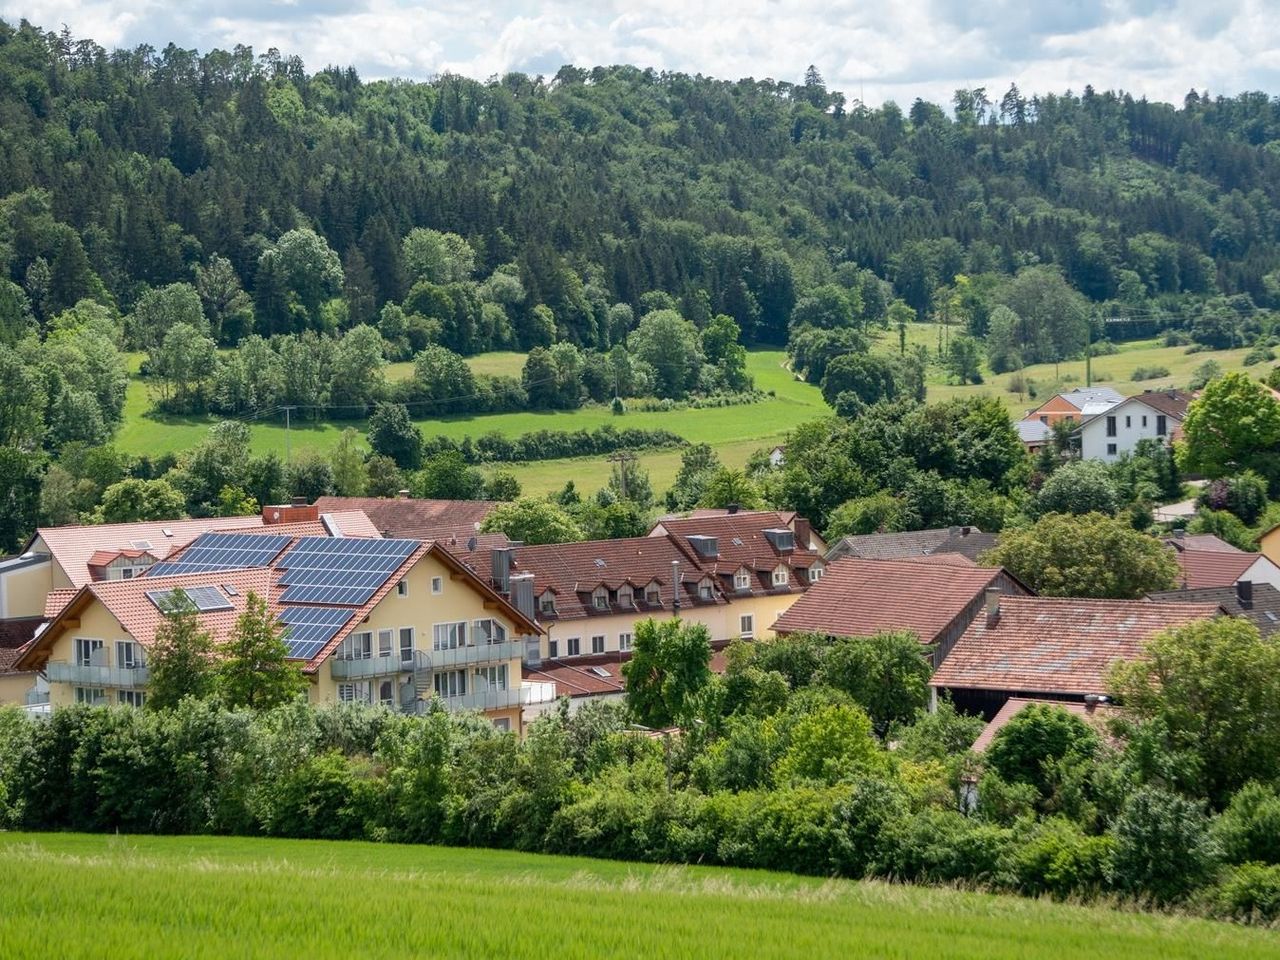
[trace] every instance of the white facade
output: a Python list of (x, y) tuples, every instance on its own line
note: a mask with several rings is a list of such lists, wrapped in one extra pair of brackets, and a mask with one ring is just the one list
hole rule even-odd
[(1280, 591), (1280, 567), (1264, 556), (1259, 556), (1257, 560), (1239, 577), (1239, 581), (1248, 581), (1256, 584), (1261, 583), (1269, 584)]
[(1139, 441), (1146, 439), (1159, 439), (1168, 443), (1181, 420), (1165, 414), (1142, 402), (1141, 397), (1134, 397), (1084, 422), (1079, 430), (1081, 441), (1080, 447), (1082, 459), (1114, 462), (1124, 454), (1132, 454)]

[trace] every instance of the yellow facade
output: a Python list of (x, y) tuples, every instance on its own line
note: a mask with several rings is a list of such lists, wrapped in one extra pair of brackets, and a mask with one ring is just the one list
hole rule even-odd
[(12, 619), (43, 617), (46, 598), (52, 586), (52, 572), (58, 565), (50, 559), (46, 562), (25, 566), (0, 574), (0, 618)]
[(27, 694), (36, 686), (36, 673), (25, 672), (27, 673), (8, 673), (0, 674), (0, 705), (15, 704), (20, 705), (26, 703)]
[(1271, 528), (1259, 537), (1259, 552), (1274, 563), (1280, 564), (1280, 526)]
[[(110, 611), (94, 598), (81, 612), (78, 618), (71, 619), (55, 638), (50, 649), (49, 664), (76, 664), (76, 639), (102, 640), (103, 651), (99, 665), (106, 671), (119, 667), (116, 642), (126, 642), (134, 640)], [(77, 703), (77, 689), (102, 691), (103, 697), (109, 702), (119, 701), (119, 687), (98, 686), (94, 680), (74, 681), (62, 681), (50, 676), (50, 704), (55, 707)]]

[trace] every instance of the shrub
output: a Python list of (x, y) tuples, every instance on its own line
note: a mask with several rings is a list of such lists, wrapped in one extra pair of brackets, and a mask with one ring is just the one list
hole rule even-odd
[(1242, 360), (1244, 366), (1251, 366), (1260, 363), (1273, 361), (1277, 358), (1274, 350), (1264, 344), (1258, 344), (1251, 348)]
[(1269, 864), (1280, 864), (1280, 795), (1273, 786), (1251, 782), (1242, 787), (1232, 798), (1229, 804), (1214, 824), (1214, 834), (1222, 849), (1225, 862), (1239, 864), (1251, 861), (1257, 861)]
[(885, 831), (884, 849), (889, 875), (905, 880), (1006, 885), (1010, 878), (1003, 866), (1009, 855), (1013, 838), (1011, 830), (968, 818), (956, 811), (928, 809), (913, 816), (893, 821)]
[(836, 867), (842, 875), (857, 878), (889, 871), (894, 859), (889, 850), (890, 825), (910, 815), (907, 796), (900, 786), (890, 780), (871, 777), (859, 777), (853, 781), (849, 795), (836, 807), (835, 814), (834, 845), (831, 852)]
[(1253, 526), (1266, 508), (1268, 487), (1266, 480), (1252, 470), (1247, 470), (1237, 476), (1215, 479), (1203, 488), (1197, 498), (1197, 505), (1216, 511), (1226, 510), (1238, 517), (1245, 525)]
[(1160, 904), (1181, 900), (1211, 877), (1219, 858), (1219, 848), (1210, 836), (1209, 821), (1202, 804), (1154, 787), (1144, 787), (1129, 797), (1111, 830), (1115, 843), (1109, 879), (1116, 888), (1137, 897), (1148, 896)]
[(365, 765), (345, 757), (337, 750), (306, 761), (275, 787), (271, 816), (267, 825), (268, 833), (279, 836), (330, 839), (349, 839), (363, 836), (367, 825), (375, 819), (375, 802), (378, 793)]
[(1113, 516), (1119, 504), (1118, 490), (1107, 466), (1099, 461), (1076, 461), (1060, 467), (1047, 479), (1036, 497), (1035, 510), (1041, 516), (1053, 513), (1072, 514), (1099, 513)]
[(1154, 365), (1150, 366), (1140, 366), (1134, 369), (1131, 379), (1136, 382), (1166, 377), (1170, 376), (1170, 372), (1168, 368), (1162, 365)]
[(1012, 868), (1020, 891), (1030, 895), (1050, 895), (1056, 899), (1095, 895), (1105, 886), (1114, 844), (1113, 838), (1106, 836), (1088, 836), (1073, 821), (1055, 818), (1034, 826), (1013, 853)]
[(1209, 899), (1210, 909), (1219, 916), (1249, 923), (1273, 923), (1280, 919), (1280, 866), (1249, 863), (1230, 870), (1214, 889)]
[(1096, 749), (1099, 741), (1096, 733), (1082, 718), (1059, 707), (1032, 704), (1015, 715), (996, 735), (986, 754), (987, 763), (1008, 783), (1031, 783), (1043, 797), (1049, 793), (1052, 766), (1065, 759), (1091, 756)]

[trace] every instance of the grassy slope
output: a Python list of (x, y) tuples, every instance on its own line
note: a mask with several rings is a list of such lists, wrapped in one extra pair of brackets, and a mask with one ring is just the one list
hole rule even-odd
[(1100, 956), (1121, 960), (1136, 958), (1264, 957), (1280, 954), (1273, 934), (1201, 921), (1059, 905), (1014, 898), (709, 868), (671, 868), (500, 852), (367, 844), (210, 838), (167, 838), (0, 834), (0, 883), (7, 892), (0, 916), (0, 957), (252, 957), (365, 958), (542, 956), (564, 958), (659, 956), (682, 957), (927, 957), (991, 960)]

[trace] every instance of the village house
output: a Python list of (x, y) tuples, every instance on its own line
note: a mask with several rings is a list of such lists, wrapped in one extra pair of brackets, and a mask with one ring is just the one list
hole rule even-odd
[(992, 719), (1010, 698), (1065, 700), (1083, 703), (1105, 699), (1108, 689), (1107, 676), (1114, 662), (1142, 657), (1144, 642), (1162, 630), (1219, 615), (1222, 611), (1218, 603), (1177, 603), (1140, 600), (1107, 600), (1013, 596), (992, 588), (986, 595), (985, 609), (968, 624), (930, 680), (932, 704), (940, 694), (950, 697), (959, 710)]
[(1268, 583), (1256, 583), (1246, 580), (1239, 580), (1230, 586), (1210, 587), (1153, 592), (1147, 595), (1148, 600), (1161, 602), (1200, 603), (1216, 603), (1228, 615), (1241, 617), (1251, 622), (1263, 636), (1270, 636), (1280, 630), (1280, 590)]
[(413, 499), (405, 489), (397, 498), (322, 496), (313, 505), (322, 513), (341, 511), (360, 511), (366, 514), (381, 536), (393, 538), (431, 539), (450, 545), (465, 544), (478, 534), (481, 524), (499, 505), (498, 501), (477, 500)]
[(977, 562), (980, 555), (994, 548), (999, 540), (995, 534), (984, 533), (975, 526), (952, 526), (945, 528), (904, 532), (879, 533), (843, 537), (828, 549), (825, 558), (828, 564), (842, 557), (853, 557), (863, 559), (897, 559), (955, 553)]
[(206, 533), (135, 578), (91, 580), (71, 590), (48, 624), (20, 653), (15, 668), (40, 671), (48, 681), (51, 705), (111, 703), (143, 705), (149, 679), (148, 650), (179, 589), (196, 609), (201, 626), (220, 638), (227, 636), (253, 592), (264, 599), (283, 631), (291, 659), (299, 664), (308, 682), (307, 695), (312, 703), (367, 702), (416, 713), (435, 695), (451, 709), (480, 709), (497, 727), (520, 731), (525, 707), (555, 698), (551, 684), (525, 683), (521, 664), (531, 648), (536, 653), (541, 630), (533, 614), (531, 596), (519, 598), (523, 611), (497, 593), (447, 550), (432, 541), (299, 535), (291, 524), (256, 531)]
[(988, 591), (1023, 596), (1031, 591), (1001, 567), (981, 567), (959, 554), (951, 554), (910, 559), (870, 560), (847, 557), (831, 563), (820, 582), (782, 614), (772, 626), (777, 635), (809, 631), (835, 637), (871, 636), (879, 632), (905, 630), (913, 632), (930, 650), (934, 666), (945, 661), (958, 637), (981, 610)]
[(1061, 422), (1077, 424), (1092, 416), (1104, 412), (1124, 400), (1123, 395), (1108, 387), (1079, 387), (1070, 391), (1056, 394), (1014, 424), (1020, 439), (1029, 452), (1036, 453), (1052, 439), (1054, 426)]
[(1181, 425), (1193, 397), (1188, 393), (1177, 390), (1149, 390), (1129, 398), (1083, 421), (1077, 432), (1080, 438), (1081, 459), (1113, 462), (1126, 454), (1132, 454), (1141, 440), (1155, 439), (1167, 444), (1181, 436)]
[(1255, 584), (1268, 584), (1280, 590), (1280, 566), (1261, 553), (1248, 553), (1236, 550), (1228, 551), (1213, 549), (1175, 549), (1174, 554), (1179, 566), (1178, 585), (1183, 590), (1218, 587), (1231, 587), (1242, 580)]

